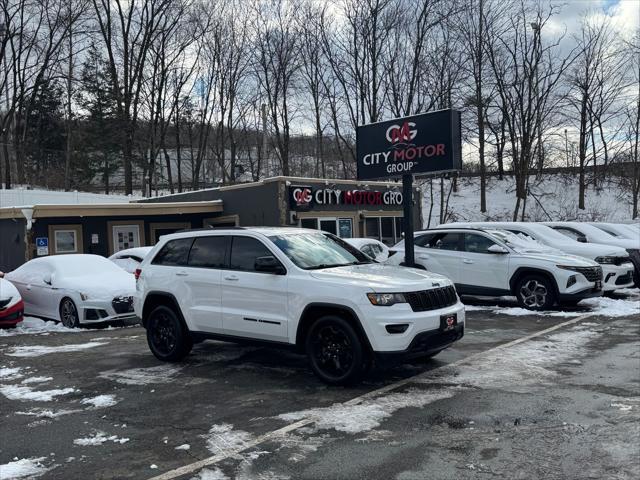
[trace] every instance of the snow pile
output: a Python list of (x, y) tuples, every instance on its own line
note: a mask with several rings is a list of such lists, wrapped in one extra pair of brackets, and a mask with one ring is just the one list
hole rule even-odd
[(51, 469), (51, 467), (45, 467), (41, 462), (47, 457), (41, 457), (37, 458), (30, 458), (15, 460), (6, 464), (0, 465), (0, 479), (8, 479), (33, 478), (41, 476)]
[(17, 328), (6, 330), (0, 329), (0, 337), (27, 334), (44, 334), (60, 332), (73, 333), (78, 333), (83, 331), (80, 329), (75, 329), (64, 327), (62, 323), (58, 323), (51, 321), (46, 321), (33, 317), (24, 317), (24, 320), (15, 327)]
[(100, 373), (99, 377), (113, 380), (121, 384), (132, 385), (146, 385), (158, 383), (167, 383), (173, 380), (174, 376), (182, 370), (182, 367), (171, 365), (161, 365), (156, 367), (138, 368), (118, 371), (116, 370), (111, 370)]
[(224, 423), (224, 424), (213, 425), (207, 434), (201, 436), (206, 439), (207, 448), (214, 455), (230, 449), (241, 449), (251, 441), (253, 437), (250, 433), (240, 430), (233, 430), (233, 425)]
[(427, 391), (419, 389), (410, 389), (404, 392), (385, 395), (380, 397), (368, 398), (358, 404), (340, 403), (328, 407), (305, 410), (278, 415), (280, 419), (293, 422), (307, 418), (311, 418), (318, 429), (333, 429), (353, 434), (370, 430), (379, 426), (383, 419), (390, 417), (397, 410), (410, 407), (421, 408), (428, 404), (451, 397), (460, 389), (456, 388), (448, 388), (431, 391)]
[(39, 391), (34, 390), (28, 386), (12, 385), (0, 385), (0, 393), (10, 400), (29, 401), (44, 401), (42, 402), (52, 401), (55, 397), (72, 393), (77, 390), (73, 388), (55, 389)]
[[(606, 297), (599, 297), (581, 301), (579, 307), (589, 309), (577, 311), (570, 311), (556, 310), (534, 313), (537, 315), (555, 317), (573, 317), (588, 313), (612, 318), (615, 317), (623, 317), (640, 314), (640, 298), (621, 299), (617, 299)], [(485, 306), (465, 305), (465, 311), (489, 311), (495, 314), (500, 314), (514, 316), (529, 316), (533, 313), (529, 310), (518, 307)]]
[(108, 344), (108, 342), (88, 342), (90, 343), (78, 344), (74, 344), (55, 346), (31, 346), (13, 347), (11, 351), (5, 355), (16, 357), (36, 357), (52, 353), (66, 353), (80, 351)]
[[(529, 177), (530, 190), (540, 203), (532, 196), (528, 196), (526, 215), (528, 220), (534, 221), (565, 220), (624, 222), (630, 220), (632, 211), (631, 196), (628, 192), (623, 191), (613, 182), (604, 184), (602, 190), (595, 192), (591, 186), (586, 193), (584, 210), (578, 210), (578, 182), (577, 175), (546, 174), (537, 179), (533, 176)], [(514, 179), (507, 177), (503, 181), (493, 177), (487, 179), (487, 211), (484, 215), (480, 211), (480, 182), (479, 177), (458, 178), (458, 192), (452, 192), (449, 201), (449, 221), (511, 220), (516, 202)], [(434, 206), (431, 215), (431, 227), (439, 224), (440, 200), (440, 181), (433, 181)], [(429, 181), (422, 186), (423, 198), (422, 211), (425, 229), (428, 223), (431, 204)], [(445, 203), (449, 188), (449, 182), (445, 180)]]
[(107, 434), (101, 431), (96, 431), (93, 436), (84, 438), (75, 439), (73, 442), (75, 445), (84, 446), (98, 446), (103, 444), (109, 441), (115, 443), (123, 444), (128, 442), (130, 438), (120, 438), (115, 435), (107, 436)]
[(209, 469), (202, 470), (197, 476), (191, 478), (191, 480), (230, 480), (228, 476), (223, 473), (219, 468), (215, 467), (213, 470)]
[(191, 448), (189, 444), (183, 444), (176, 447), (175, 446), (175, 450), (182, 450), (187, 451)]
[(55, 411), (48, 409), (32, 409), (28, 411), (20, 411), (16, 412), (17, 415), (34, 416), (40, 418), (53, 419), (61, 416), (70, 414), (80, 412), (80, 410), (67, 410), (63, 409), (61, 410)]
[(45, 383), (50, 381), (53, 380), (53, 377), (36, 376), (34, 377), (30, 377), (25, 379), (20, 383), (22, 384)]
[(80, 401), (80, 403), (85, 405), (89, 405), (94, 408), (101, 408), (110, 407), (116, 405), (118, 402), (115, 395), (111, 395), (103, 394), (104, 395), (99, 395), (95, 397), (89, 398), (85, 398)]
[(20, 367), (4, 367), (0, 369), (0, 380), (7, 381), (15, 380), (23, 377), (23, 375), (19, 373), (21, 369)]

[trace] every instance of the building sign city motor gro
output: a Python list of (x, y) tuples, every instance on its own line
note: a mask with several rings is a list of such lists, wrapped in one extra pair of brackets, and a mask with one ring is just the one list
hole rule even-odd
[(358, 190), (342, 190), (327, 188), (314, 188), (310, 186), (289, 186), (289, 202), (291, 210), (305, 210), (310, 208), (315, 205), (342, 205), (365, 206), (397, 206), (402, 205), (403, 196), (401, 192), (392, 190), (382, 191)]
[(407, 174), (433, 173), (459, 170), (461, 166), (461, 147), (460, 112), (453, 110), (442, 110), (388, 121), (360, 126), (357, 130), (357, 156), (358, 180), (398, 177)]

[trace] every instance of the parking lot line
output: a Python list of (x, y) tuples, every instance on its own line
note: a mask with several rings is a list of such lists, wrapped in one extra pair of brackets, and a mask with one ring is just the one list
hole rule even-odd
[[(353, 398), (342, 403), (347, 406), (356, 405), (370, 398), (379, 396), (412, 383), (422, 377), (427, 377), (435, 370), (445, 367), (453, 367), (465, 364), (484, 355), (509, 348), (554, 331), (580, 322), (597, 314), (591, 313), (574, 318), (548, 328), (497, 346), (481, 352), (476, 353), (459, 360), (393, 383)], [(205, 467), (216, 464), (226, 459), (233, 457), (246, 450), (284, 435), (290, 432), (306, 426), (316, 421), (315, 417), (307, 417), (278, 429), (266, 433), (245, 444), (224, 450), (213, 456), (177, 468), (151, 478), (148, 480), (172, 480), (198, 471)]]

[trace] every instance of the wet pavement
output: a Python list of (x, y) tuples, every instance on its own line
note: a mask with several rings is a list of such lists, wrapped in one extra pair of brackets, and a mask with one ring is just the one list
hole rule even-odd
[(535, 315), (511, 316), (476, 310), (468, 312), (465, 339), (432, 360), (374, 372), (363, 384), (352, 388), (326, 387), (309, 370), (304, 357), (284, 351), (216, 342), (199, 343), (183, 364), (162, 364), (150, 354), (142, 327), (0, 337), (0, 466), (30, 459), (35, 473), (44, 479), (180, 478), (317, 479), (616, 478), (640, 478), (640, 314), (607, 319), (577, 309), (573, 318)]

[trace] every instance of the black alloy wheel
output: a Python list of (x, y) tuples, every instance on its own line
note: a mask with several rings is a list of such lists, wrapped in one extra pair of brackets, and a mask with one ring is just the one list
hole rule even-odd
[(184, 358), (190, 351), (193, 344), (189, 332), (173, 310), (165, 306), (158, 306), (150, 313), (147, 323), (147, 340), (151, 351), (157, 358), (163, 361), (178, 361)]
[(63, 325), (68, 328), (77, 328), (80, 324), (78, 311), (75, 304), (72, 299), (68, 298), (64, 298), (61, 303), (59, 311), (61, 320)]
[(333, 385), (343, 385), (352, 384), (360, 380), (367, 369), (368, 357), (358, 335), (350, 324), (343, 318), (336, 316), (325, 316), (315, 321), (308, 333), (306, 341), (306, 349), (312, 369), (317, 376), (326, 383)]

